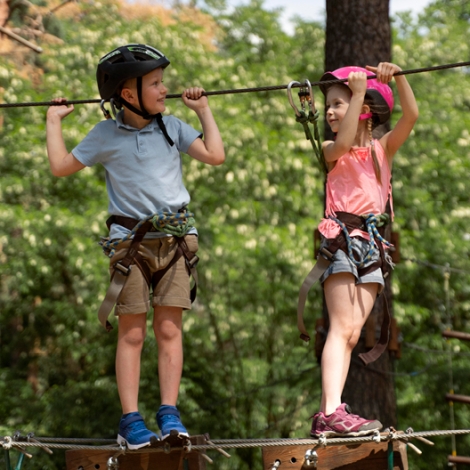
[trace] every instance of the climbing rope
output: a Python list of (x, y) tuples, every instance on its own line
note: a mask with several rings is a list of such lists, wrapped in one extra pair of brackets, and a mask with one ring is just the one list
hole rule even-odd
[[(96, 103), (101, 103), (102, 99), (89, 99), (87, 100), (69, 100), (59, 104), (51, 101), (41, 102), (9, 103), (0, 103), (0, 108), (32, 107), (37, 106), (46, 106), (79, 104)], [(232, 89), (213, 91), (207, 91), (202, 94), (206, 96), (212, 96), (228, 94), (234, 94), (271, 91), (282, 90), (286, 90), (289, 85), (276, 85), (272, 86), (257, 87), (238, 89)], [(470, 66), (470, 61), (447, 64), (436, 66), (405, 70), (395, 73), (394, 76), (414, 74), (418, 73), (443, 70), (447, 69)], [(337, 79), (335, 80), (311, 82), (311, 86), (328, 85), (345, 82), (348, 79)], [(167, 94), (166, 99), (179, 98), (183, 95), (181, 93), (177, 94)], [(374, 73), (366, 78), (370, 79), (377, 78)], [(290, 87), (302, 87), (302, 84), (294, 84)]]
[(133, 238), (140, 227), (145, 223), (150, 221), (156, 230), (177, 237), (182, 237), (188, 233), (195, 224), (194, 214), (188, 211), (173, 213), (174, 212), (158, 211), (158, 212), (138, 222), (136, 226), (127, 234), (123, 238), (111, 240), (103, 237), (99, 243), (101, 245), (104, 252), (110, 258), (114, 255), (117, 245)]
[[(306, 135), (306, 139), (310, 141), (316, 157), (325, 175), (328, 171), (322, 150), (320, 136), (318, 126), (319, 113), (315, 107), (314, 95), (309, 81), (306, 78), (303, 85), (296, 81), (291, 81), (287, 87), (287, 93), (289, 102), (295, 113), (296, 121), (302, 124)], [(291, 89), (294, 85), (301, 85), (300, 91), (298, 93), (301, 105), (300, 111), (293, 101)], [(313, 136), (309, 127), (309, 123), (313, 125)], [(308, 105), (308, 114), (306, 109)]]

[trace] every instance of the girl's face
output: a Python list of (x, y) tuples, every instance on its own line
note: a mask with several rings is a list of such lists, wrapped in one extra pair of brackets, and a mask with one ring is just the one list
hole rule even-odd
[(345, 115), (350, 103), (351, 97), (351, 91), (345, 86), (336, 86), (334, 85), (328, 89), (326, 97), (326, 119), (331, 128), (334, 133), (338, 132), (339, 127)]

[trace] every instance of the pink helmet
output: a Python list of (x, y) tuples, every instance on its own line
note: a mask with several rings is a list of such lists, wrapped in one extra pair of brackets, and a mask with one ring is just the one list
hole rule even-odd
[[(387, 111), (376, 115), (381, 124), (386, 122), (390, 117), (394, 103), (393, 94), (391, 88), (386, 84), (380, 82), (375, 79), (368, 79), (366, 96), (373, 100), (375, 104), (382, 105), (387, 107)], [(365, 72), (368, 76), (375, 75), (375, 74), (365, 68), (354, 66), (348, 66), (337, 69), (332, 72), (325, 72), (319, 81), (325, 81), (341, 79), (347, 79), (351, 72)], [(319, 84), (321, 91), (326, 95), (327, 88), (332, 85), (323, 85)], [(347, 81), (343, 84), (348, 85)]]

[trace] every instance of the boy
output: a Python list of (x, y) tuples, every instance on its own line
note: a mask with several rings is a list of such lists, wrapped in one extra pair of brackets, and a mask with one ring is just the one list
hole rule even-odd
[[(196, 112), (203, 130), (204, 140), (199, 132), (173, 116), (162, 117), (167, 89), (163, 84), (164, 69), (171, 63), (161, 52), (154, 48), (143, 44), (130, 44), (113, 50), (99, 61), (97, 72), (98, 87), (102, 98), (121, 110), (116, 115), (116, 120), (108, 119), (97, 124), (79, 145), (69, 153), (63, 140), (61, 122), (75, 108), (59, 103), (65, 103), (65, 99), (55, 99), (57, 104), (48, 109), (46, 126), (47, 150), (52, 174), (59, 177), (69, 175), (100, 162), (105, 167), (109, 207), (110, 240), (120, 240), (129, 235), (131, 229), (139, 222), (157, 213), (176, 214), (185, 213), (190, 198), (182, 180), (181, 151), (209, 165), (220, 165), (225, 158), (222, 140), (203, 89), (199, 88), (187, 88), (182, 95), (184, 104)], [(139, 248), (126, 273), (124, 286), (118, 295), (115, 311), (119, 326), (116, 356), (116, 377), (123, 414), (119, 425), (118, 444), (125, 443), (131, 449), (137, 449), (150, 444), (158, 436), (147, 428), (138, 410), (138, 399), (141, 351), (146, 334), (146, 314), (150, 306), (149, 295), (149, 283), (153, 283), (154, 331), (158, 346), (158, 368), (162, 404), (156, 416), (162, 439), (173, 433), (188, 436), (176, 406), (183, 365), (182, 326), (182, 311), (191, 307), (186, 255), (194, 256), (198, 246), (196, 230), (190, 226), (184, 237), (178, 238), (152, 228), (135, 248)], [(131, 240), (119, 243), (110, 263), (111, 275), (117, 278), (122, 277), (118, 261), (129, 257)], [(185, 256), (176, 256), (184, 246)]]

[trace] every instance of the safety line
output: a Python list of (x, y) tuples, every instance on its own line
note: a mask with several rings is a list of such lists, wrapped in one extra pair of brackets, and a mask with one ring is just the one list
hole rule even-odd
[[(72, 105), (78, 104), (101, 103), (102, 99), (89, 99), (87, 100), (68, 100), (61, 103), (57, 103), (49, 101), (43, 102), (9, 103), (0, 103), (0, 108), (34, 107), (37, 106)], [(212, 96), (230, 94), (235, 94), (283, 90), (287, 89), (289, 85), (276, 85), (272, 86), (257, 87), (237, 89), (230, 89), (214, 91), (207, 91), (202, 94), (206, 96)], [(453, 68), (470, 66), (470, 61), (463, 62), (406, 70), (395, 73), (394, 76), (414, 74), (418, 73), (443, 70)], [(346, 82), (347, 78), (343, 79), (339, 79), (323, 81), (311, 82), (311, 86), (328, 85)], [(183, 95), (181, 93), (177, 94), (170, 94), (166, 95), (166, 99), (179, 98)], [(304, 87), (301, 83), (291, 85), (292, 88)], [(375, 73), (367, 77), (368, 80), (376, 77)]]
[[(410, 431), (404, 432), (395, 431), (376, 433), (372, 435), (359, 437), (334, 437), (328, 438), (320, 436), (318, 439), (305, 438), (237, 439), (233, 440), (229, 439), (214, 440), (210, 440), (211, 444), (191, 444), (191, 450), (215, 450), (222, 448), (228, 449), (239, 448), (270, 447), (308, 445), (316, 446), (343, 445), (350, 445), (371, 442), (387, 442), (397, 440), (420, 439), (424, 439), (429, 437), (470, 434), (470, 429), (442, 430), (414, 432), (410, 427)], [(35, 438), (35, 442), (17, 441), (7, 435), (6, 437), (0, 439), (0, 445), (6, 450), (14, 448), (24, 448), (33, 447), (55, 449), (94, 450), (107, 451), (128, 451), (120, 445), (108, 446), (91, 446), (40, 442), (39, 438)], [(130, 452), (135, 453), (162, 452), (168, 451), (164, 446), (158, 447), (151, 446)], [(185, 447), (172, 446), (172, 450), (180, 450)]]

